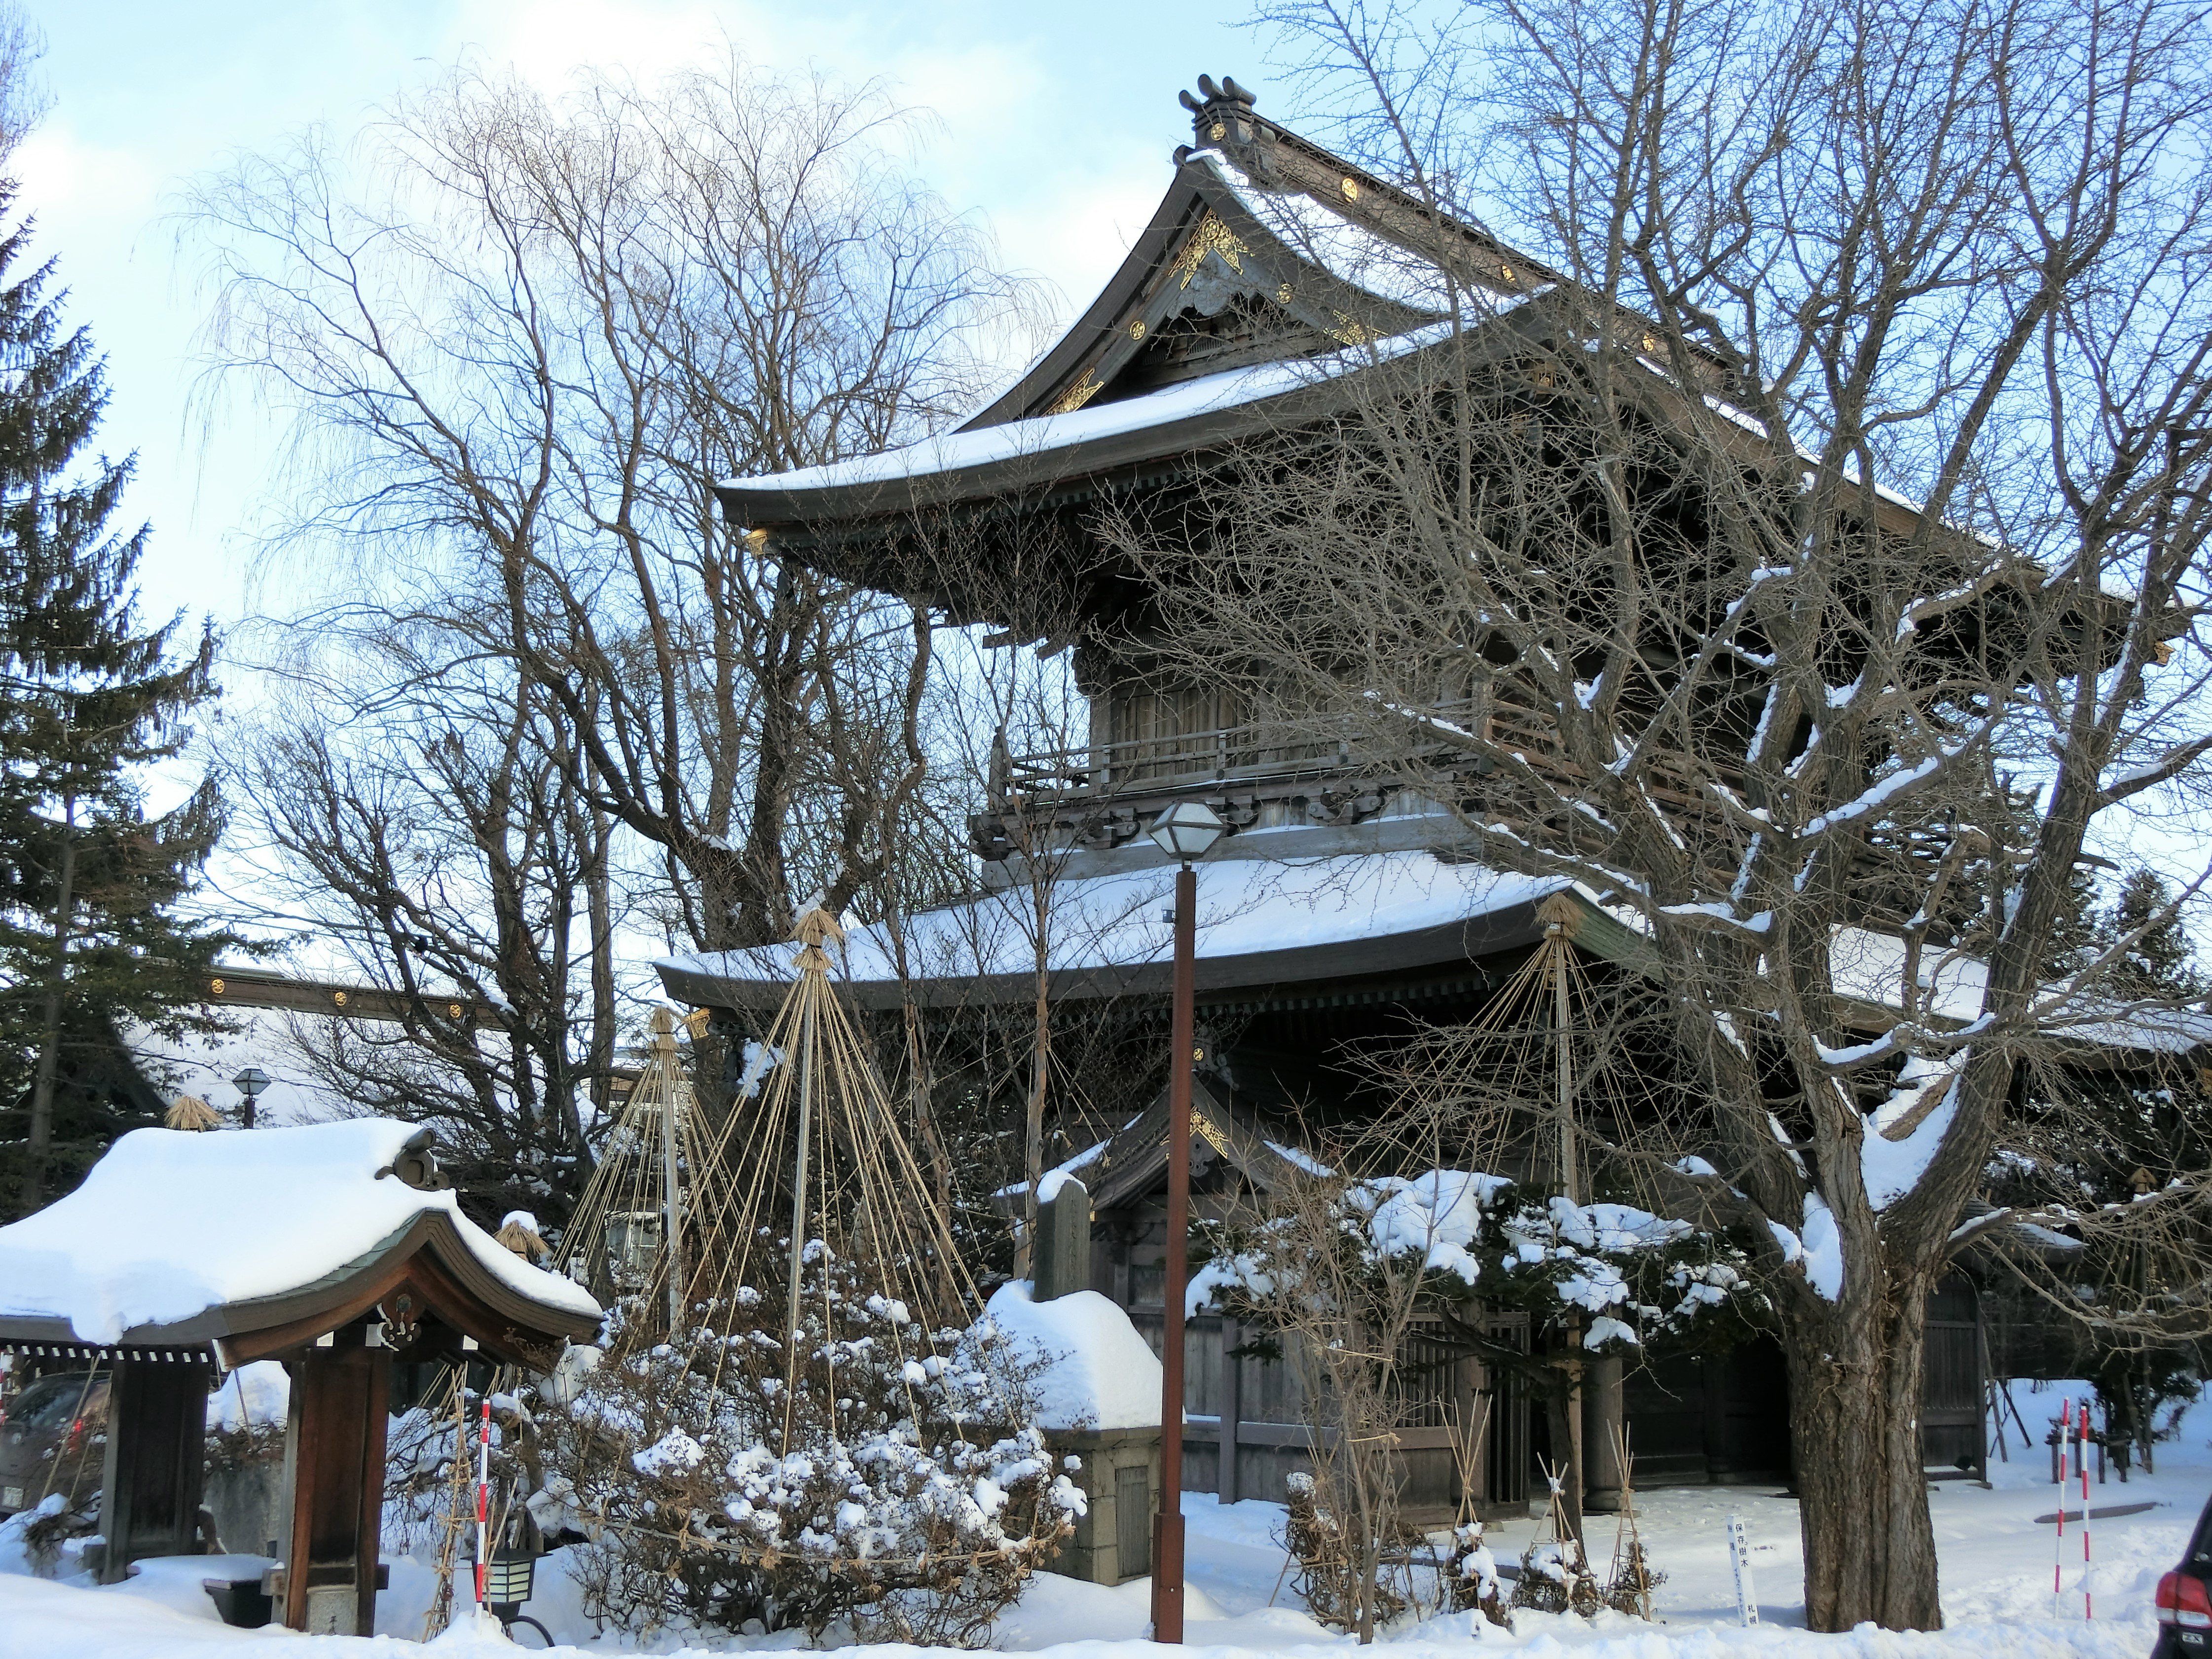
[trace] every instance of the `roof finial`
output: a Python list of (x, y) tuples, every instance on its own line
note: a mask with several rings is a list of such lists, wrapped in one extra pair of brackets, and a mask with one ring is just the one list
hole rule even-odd
[[(1178, 100), (1192, 114), (1198, 147), (1222, 150), (1255, 183), (1270, 189), (1280, 188), (1274, 161), (1275, 128), (1253, 114), (1257, 97), (1229, 76), (1218, 83), (1209, 74), (1198, 76), (1199, 95), (1182, 90)], [(1178, 152), (1178, 166), (1187, 157)]]

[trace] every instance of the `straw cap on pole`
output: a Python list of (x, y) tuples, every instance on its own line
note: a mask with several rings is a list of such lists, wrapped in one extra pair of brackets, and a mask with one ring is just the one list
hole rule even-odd
[(203, 1098), (185, 1094), (178, 1097), (167, 1111), (164, 1120), (165, 1127), (173, 1130), (200, 1132), (213, 1130), (221, 1127), (222, 1118)]

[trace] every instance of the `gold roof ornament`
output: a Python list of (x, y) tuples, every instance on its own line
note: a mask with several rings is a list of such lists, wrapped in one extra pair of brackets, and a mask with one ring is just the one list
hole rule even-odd
[(1086, 367), (1080, 377), (1047, 409), (1047, 414), (1058, 415), (1071, 413), (1081, 408), (1103, 388), (1095, 377), (1095, 367)]
[(1179, 289), (1188, 289), (1208, 253), (1217, 256), (1233, 274), (1243, 275), (1242, 260), (1249, 254), (1249, 248), (1211, 209), (1206, 210), (1170, 265), (1170, 273), (1179, 277)]

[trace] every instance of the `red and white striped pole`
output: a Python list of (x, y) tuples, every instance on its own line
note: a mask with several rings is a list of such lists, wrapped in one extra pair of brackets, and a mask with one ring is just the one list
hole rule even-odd
[(2074, 1402), (2069, 1398), (2063, 1401), (2059, 1420), (2056, 1471), (2057, 1478), (2057, 1537), (2053, 1574), (2053, 1617), (2058, 1614), (2063, 1590), (2064, 1505), (2069, 1473), (2068, 1453)]
[(2085, 1621), (2093, 1618), (2091, 1580), (2092, 1563), (2090, 1520), (2090, 1497), (2087, 1448), (2089, 1431), (2088, 1408), (2086, 1401), (2081, 1403), (2077, 1439), (2077, 1458), (2081, 1467), (2082, 1558), (2084, 1569), (2082, 1583)]
[(475, 1599), (480, 1616), (484, 1607), (489, 1555), (489, 1468), (491, 1421), (491, 1407), (489, 1390), (483, 1399), (480, 1423), (479, 1467), (477, 1487), (477, 1528), (475, 1571)]

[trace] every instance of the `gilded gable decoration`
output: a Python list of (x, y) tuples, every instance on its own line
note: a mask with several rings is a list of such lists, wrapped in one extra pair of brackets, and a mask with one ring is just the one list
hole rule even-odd
[(1094, 368), (1087, 367), (1081, 376), (1048, 407), (1046, 412), (1051, 415), (1060, 415), (1073, 412), (1081, 408), (1103, 388), (1097, 380)]
[(1179, 289), (1188, 289), (1207, 253), (1216, 254), (1233, 274), (1243, 275), (1242, 260), (1249, 254), (1249, 249), (1210, 208), (1203, 213), (1191, 236), (1179, 252), (1170, 269), (1180, 279)]

